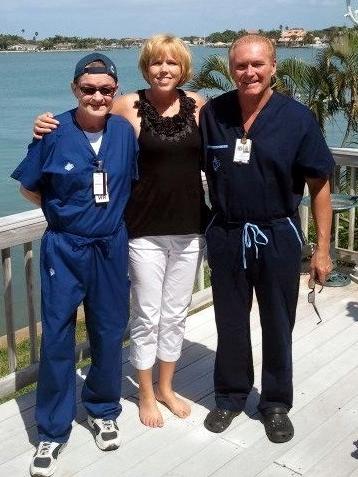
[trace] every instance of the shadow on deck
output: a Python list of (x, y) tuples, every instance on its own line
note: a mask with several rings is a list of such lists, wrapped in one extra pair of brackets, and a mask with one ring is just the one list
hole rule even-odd
[[(171, 415), (167, 409), (161, 406), (166, 425), (161, 429), (148, 429), (138, 421), (137, 388), (134, 372), (128, 360), (128, 349), (124, 350), (123, 367), (123, 412), (118, 420), (124, 441), (119, 451), (104, 453), (97, 449), (86, 423), (86, 415), (79, 398), (85, 369), (77, 374), (78, 410), (68, 447), (60, 457), (56, 477), (72, 476), (87, 477), (93, 476), (149, 477), (226, 476), (230, 475), (270, 477), (298, 476), (317, 477), (358, 475), (358, 412), (358, 336), (357, 332), (358, 310), (358, 287), (355, 283), (343, 288), (326, 288), (316, 299), (324, 322), (317, 327), (314, 311), (307, 302), (306, 276), (302, 276), (294, 339), (294, 370), (295, 400), (291, 415), (295, 428), (295, 438), (286, 444), (274, 445), (267, 440), (256, 407), (259, 398), (261, 357), (261, 335), (256, 301), (253, 306), (252, 321), (252, 341), (256, 378), (255, 387), (249, 397), (244, 414), (235, 419), (227, 431), (219, 435), (210, 434), (201, 424), (208, 411), (214, 404), (212, 374), (215, 355), (216, 337), (213, 308), (208, 308), (188, 318), (185, 343), (175, 376), (175, 389), (192, 403), (192, 414), (188, 419), (182, 420)], [(34, 392), (0, 406), (0, 476), (18, 477), (27, 475), (36, 435), (34, 416)]]

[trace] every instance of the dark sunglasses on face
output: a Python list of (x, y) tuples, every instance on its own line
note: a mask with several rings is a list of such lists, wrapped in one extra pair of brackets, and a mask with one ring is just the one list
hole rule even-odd
[[(316, 323), (319, 324), (323, 321), (315, 303), (315, 287), (316, 283), (313, 277), (310, 277), (308, 284), (308, 287), (310, 290), (307, 297), (308, 299), (308, 303), (312, 304), (313, 308), (319, 319), (320, 320)], [(317, 292), (320, 293), (323, 289), (323, 285), (321, 285), (321, 289)]]
[(99, 88), (87, 86), (79, 86), (79, 88), (82, 94), (87, 95), (93, 96), (98, 90), (102, 96), (109, 96), (113, 97), (116, 91), (116, 88), (108, 87), (101, 87)]

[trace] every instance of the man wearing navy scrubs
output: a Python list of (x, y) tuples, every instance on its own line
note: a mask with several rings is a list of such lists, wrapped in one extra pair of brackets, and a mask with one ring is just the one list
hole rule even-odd
[(243, 409), (254, 382), (254, 376), (250, 335), (250, 313), (254, 287), (258, 301), (262, 331), (262, 390), (259, 405), (268, 438), (273, 442), (286, 442), (293, 437), (294, 429), (287, 414), (292, 406), (293, 393), (292, 378), (292, 333), (295, 317), (299, 285), (302, 239), (298, 213), (298, 206), (302, 197), (305, 181), (308, 185), (312, 200), (312, 209), (317, 232), (317, 246), (311, 262), (311, 275), (318, 283), (323, 283), (331, 268), (329, 253), (329, 240), (332, 214), (330, 202), (329, 178), (334, 166), (332, 157), (314, 117), (306, 107), (292, 99), (272, 91), (270, 84), (276, 69), (275, 51), (270, 39), (257, 35), (248, 35), (235, 41), (229, 51), (230, 72), (238, 88), (209, 101), (202, 110), (201, 123), (205, 152), (207, 178), (214, 217), (207, 231), (208, 260), (212, 271), (212, 283), (218, 342), (214, 375), (216, 406), (208, 415), (204, 424), (211, 432), (223, 432)]
[(121, 394), (121, 354), (123, 334), (127, 325), (129, 304), (129, 287), (127, 270), (128, 252), (127, 232), (123, 219), (123, 212), (131, 191), (131, 184), (136, 175), (137, 142), (132, 126), (123, 118), (109, 114), (117, 88), (117, 68), (107, 56), (95, 53), (86, 56), (76, 64), (72, 90), (78, 101), (78, 107), (58, 116), (60, 126), (41, 140), (35, 140), (30, 144), (27, 155), (11, 176), (21, 182), (21, 191), (25, 197), (41, 207), (49, 225), (42, 239), (40, 261), (42, 297), (42, 340), (37, 392), (36, 417), (40, 441), (30, 467), (31, 475), (49, 476), (54, 473), (58, 456), (68, 439), (76, 410), (75, 343), (75, 329), (76, 309), (83, 301), (91, 351), (91, 365), (82, 390), (82, 401), (88, 413), (88, 424), (94, 431), (96, 443), (101, 450), (113, 450), (119, 448), (120, 438), (116, 420), (122, 410), (119, 402)]

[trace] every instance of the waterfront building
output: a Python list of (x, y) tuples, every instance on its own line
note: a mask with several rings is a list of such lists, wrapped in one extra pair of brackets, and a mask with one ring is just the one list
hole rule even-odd
[(30, 52), (35, 51), (40, 49), (38, 45), (23, 43), (25, 44), (17, 44), (9, 46), (8, 49), (10, 51), (25, 51)]
[(278, 40), (279, 43), (288, 46), (303, 44), (307, 31), (302, 28), (294, 28), (292, 29), (282, 30), (280, 38)]

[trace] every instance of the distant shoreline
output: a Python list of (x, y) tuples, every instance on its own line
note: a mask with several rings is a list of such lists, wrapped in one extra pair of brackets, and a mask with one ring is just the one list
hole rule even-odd
[[(15, 54), (22, 53), (50, 53), (57, 52), (55, 53), (66, 52), (74, 52), (89, 51), (93, 51), (93, 49), (89, 48), (84, 48), (82, 49), (56, 49), (36, 50), (0, 50), (0, 54), (3, 53), (8, 54), (17, 53)], [(117, 49), (122, 49), (120, 48), (114, 48), (110, 50)], [(96, 50), (99, 51), (105, 51), (103, 50)]]
[[(70, 52), (103, 51), (125, 50), (132, 49), (138, 49), (138, 46), (129, 46), (131, 47), (117, 48), (110, 48), (96, 49), (88, 48), (66, 49), (57, 49), (35, 50), (0, 50), (0, 54), (16, 54), (37, 53), (35, 54), (44, 53), (55, 53)], [(322, 44), (322, 45), (307, 44), (307, 45), (292, 46), (282, 45), (276, 45), (276, 49), (284, 48), (288, 49), (307, 48), (318, 49), (323, 48), (327, 45)], [(208, 44), (204, 45), (202, 44), (198, 45), (194, 44), (190, 44), (189, 47), (202, 47), (222, 49), (227, 49), (231, 45), (222, 45)]]

